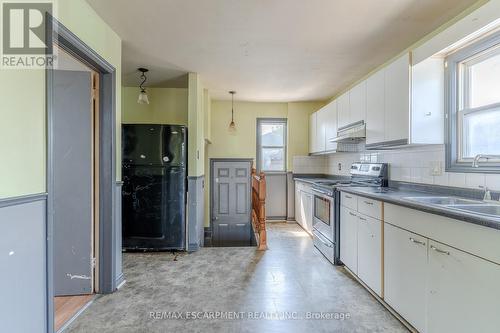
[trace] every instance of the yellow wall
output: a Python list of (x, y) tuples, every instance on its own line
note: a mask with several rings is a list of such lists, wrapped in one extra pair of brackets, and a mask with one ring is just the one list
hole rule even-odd
[(235, 112), (234, 117), (237, 129), (235, 133), (229, 133), (228, 128), (231, 118), (231, 101), (212, 101), (211, 114), (211, 139), (212, 143), (208, 147), (208, 158), (215, 158), (231, 157), (236, 158), (251, 158), (255, 160), (256, 156), (256, 124), (257, 118), (288, 118), (288, 133), (287, 170), (292, 170), (293, 166), (293, 156), (298, 155), (308, 155), (308, 118), (310, 114), (316, 111), (325, 104), (321, 102), (275, 103), (243, 102), (235, 102)]
[[(4, 198), (46, 192), (46, 141), (45, 74), (43, 70), (0, 70), (0, 154), (1, 158), (0, 169), (0, 198)], [(116, 68), (116, 96), (117, 124), (120, 124), (121, 116), (121, 38), (111, 30), (84, 0), (59, 0), (57, 4), (56, 18)], [(118, 126), (117, 133), (117, 161), (120, 161), (120, 132)], [(117, 179), (121, 178), (121, 165), (117, 162)]]
[(140, 91), (138, 87), (122, 87), (122, 123), (148, 123), (165, 124), (188, 125), (188, 88), (147, 88), (150, 104), (137, 104), (137, 98)]
[(205, 119), (203, 101), (204, 103), (204, 89), (198, 73), (189, 73), (188, 76), (188, 153), (188, 176), (200, 176), (204, 174), (205, 154), (205, 148), (204, 123)]

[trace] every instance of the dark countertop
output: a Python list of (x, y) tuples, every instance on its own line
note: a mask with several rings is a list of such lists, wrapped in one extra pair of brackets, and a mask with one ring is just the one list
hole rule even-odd
[[(461, 211), (448, 207), (444, 206), (425, 204), (403, 198), (406, 197), (426, 197), (447, 196), (442, 193), (438, 193), (419, 191), (409, 189), (389, 188), (387, 192), (381, 192), (380, 188), (372, 187), (342, 187), (338, 189), (343, 192), (354, 194), (389, 203), (414, 209), (471, 223), (500, 230), (500, 219), (478, 214)], [(464, 199), (469, 199), (471, 198), (464, 197)]]

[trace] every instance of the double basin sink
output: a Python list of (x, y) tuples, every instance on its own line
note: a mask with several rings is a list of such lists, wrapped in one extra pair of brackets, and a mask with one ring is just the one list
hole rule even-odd
[(405, 197), (404, 199), (411, 201), (417, 202), (423, 204), (441, 206), (451, 209), (473, 214), (477, 214), (485, 216), (490, 216), (494, 218), (500, 218), (500, 201), (498, 204), (489, 202), (487, 201), (483, 201), (444, 196), (442, 197), (432, 197), (427, 196), (423, 197)]

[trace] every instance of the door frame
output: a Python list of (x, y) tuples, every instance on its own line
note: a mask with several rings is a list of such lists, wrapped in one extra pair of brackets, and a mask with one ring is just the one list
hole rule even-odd
[[(115, 232), (116, 228), (115, 213), (116, 151), (116, 69), (103, 58), (68, 29), (49, 14), (47, 14), (46, 35), (51, 37), (50, 43), (55, 43), (59, 47), (98, 73), (100, 82), (99, 93), (99, 162), (99, 186), (98, 190), (99, 200), (99, 274), (98, 279), (99, 293), (112, 293), (116, 288), (115, 274), (116, 254), (115, 248), (117, 243)], [(47, 224), (46, 229), (47, 241), (46, 245), (47, 321), (47, 332), (54, 332), (54, 289), (53, 264), (54, 248), (53, 243), (54, 221), (54, 198), (53, 194), (54, 184), (54, 155), (53, 120), (54, 116), (53, 103), (53, 67), (50, 62), (46, 69), (46, 129), (47, 137), (46, 141), (47, 149), (46, 174), (47, 180)]]
[[(254, 160), (253, 158), (210, 158), (209, 179), (210, 188), (209, 201), (209, 219), (210, 237), (210, 241), (213, 246), (213, 239), (214, 233), (213, 226), (213, 222), (214, 214), (213, 216), (214, 190), (215, 190), (214, 185), (215, 181), (213, 175), (214, 164), (217, 162), (250, 162), (250, 174), (252, 171)], [(250, 176), (250, 191), (249, 195), (251, 201), (252, 195), (252, 184), (251, 173)], [(252, 220), (251, 206), (250, 209), (250, 225)]]

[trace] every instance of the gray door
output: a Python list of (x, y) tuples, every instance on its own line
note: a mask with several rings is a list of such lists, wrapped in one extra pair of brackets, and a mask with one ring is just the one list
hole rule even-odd
[(212, 167), (212, 182), (213, 186), (212, 193), (212, 216), (213, 238), (214, 246), (249, 246), (251, 243), (251, 200), (250, 161), (214, 161)]
[(92, 244), (92, 180), (92, 148), (91, 101), (91, 73), (78, 71), (60, 71), (54, 71), (53, 88), (53, 143), (54, 149), (53, 153), (54, 183), (53, 191), (54, 209), (54, 290), (56, 296), (65, 295), (87, 294), (92, 293), (92, 267), (91, 262)]

